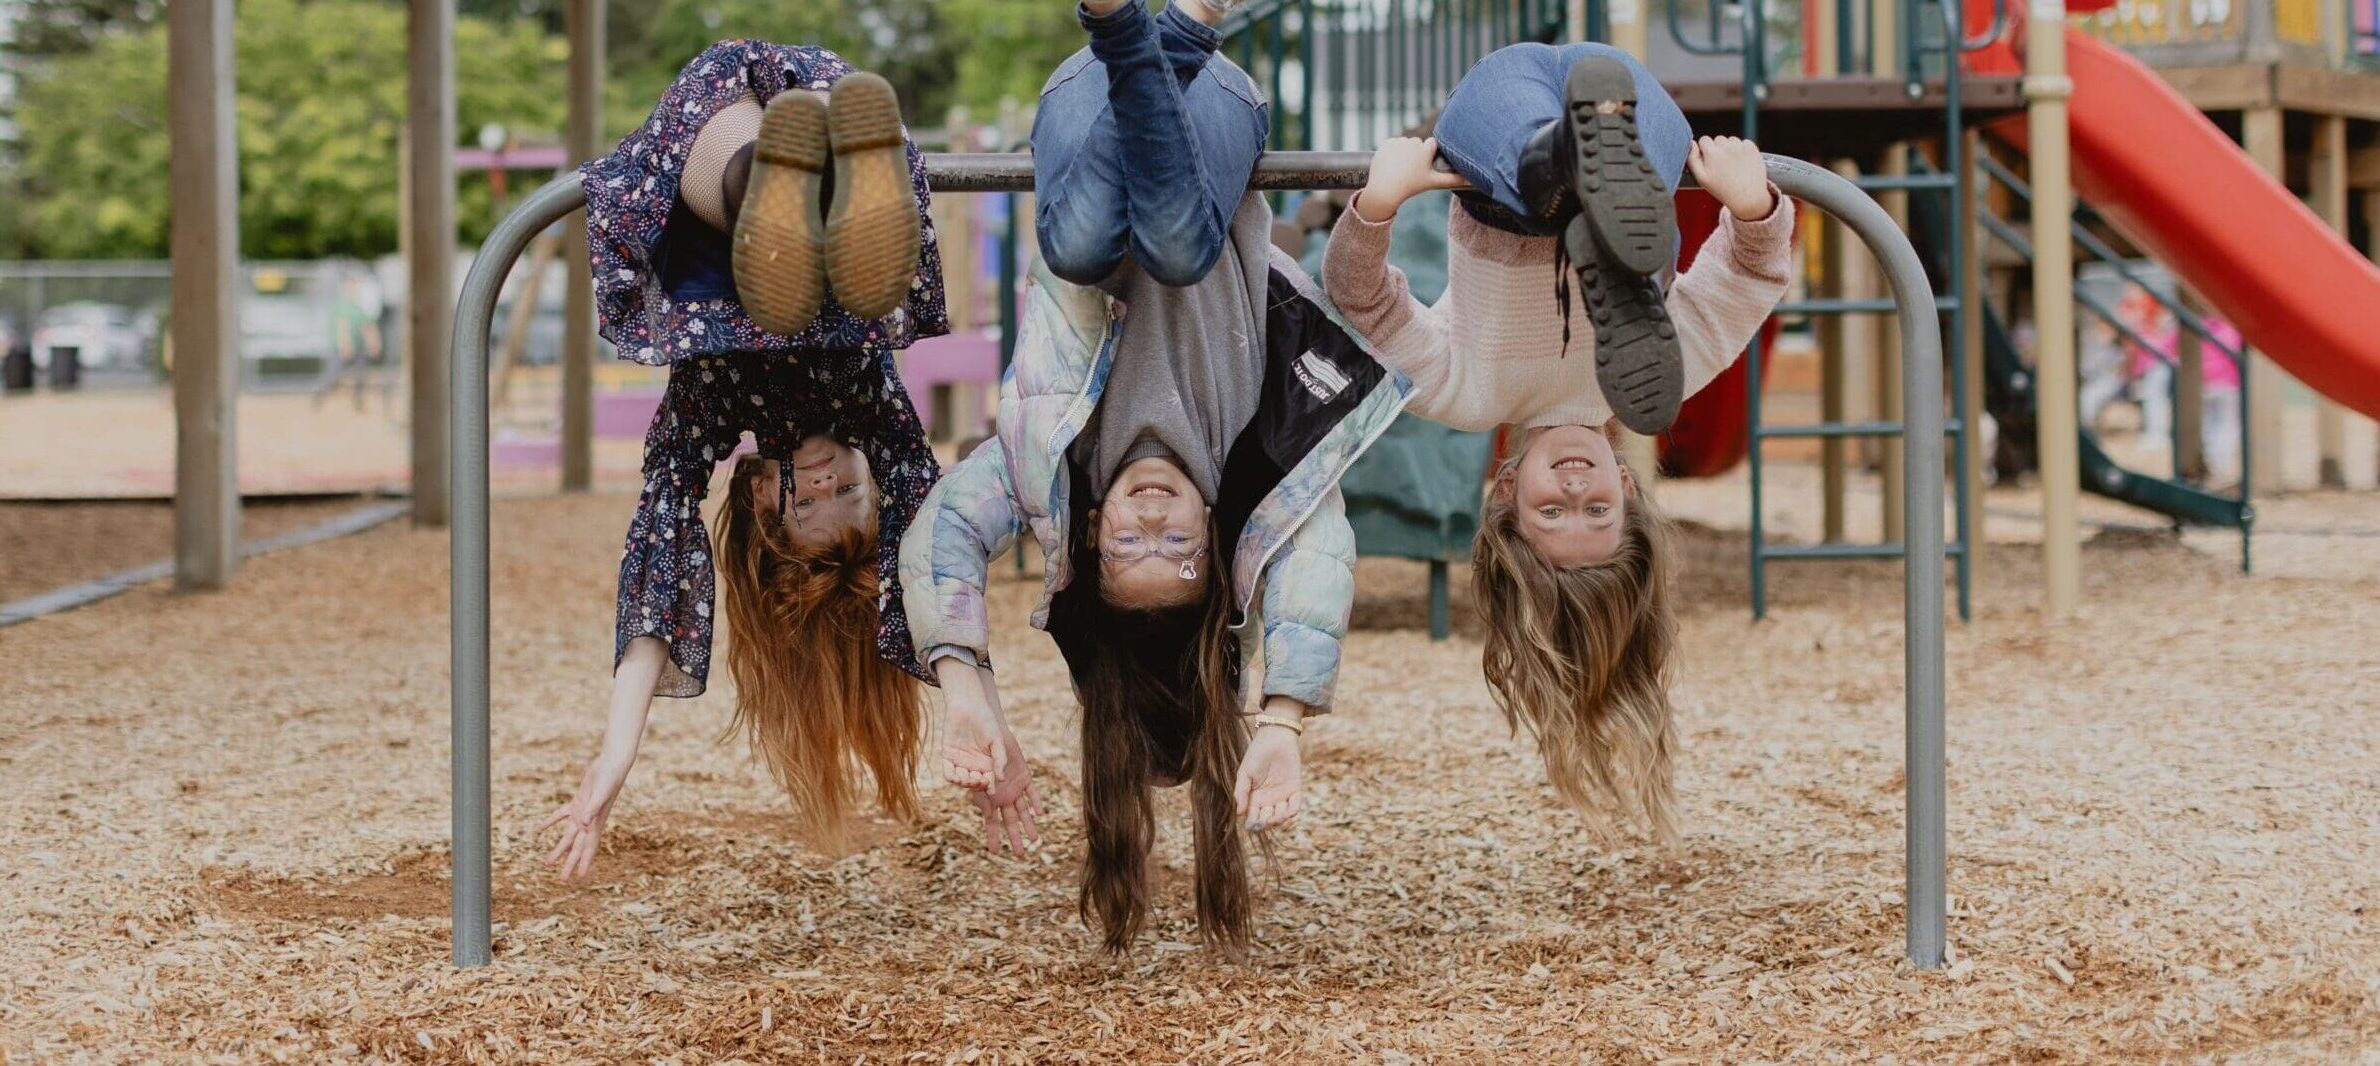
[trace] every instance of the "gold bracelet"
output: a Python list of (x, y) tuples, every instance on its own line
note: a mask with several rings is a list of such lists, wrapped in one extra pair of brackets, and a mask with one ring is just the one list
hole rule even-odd
[(1257, 714), (1250, 717), (1257, 728), (1268, 725), (1277, 726), (1290, 730), (1294, 734), (1302, 737), (1305, 727), (1302, 721), (1295, 720), (1269, 714)]

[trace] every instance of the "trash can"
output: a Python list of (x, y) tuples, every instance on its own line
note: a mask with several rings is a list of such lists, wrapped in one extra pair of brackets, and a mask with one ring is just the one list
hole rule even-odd
[(0, 389), (13, 392), (29, 391), (34, 387), (35, 373), (29, 345), (20, 343), (11, 347), (4, 355), (0, 355)]
[(50, 349), (49, 376), (49, 386), (54, 390), (72, 390), (78, 387), (80, 372), (79, 349), (59, 347)]

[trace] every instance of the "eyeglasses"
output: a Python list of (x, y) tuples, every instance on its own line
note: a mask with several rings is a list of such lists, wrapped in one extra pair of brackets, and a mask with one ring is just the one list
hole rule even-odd
[(1135, 536), (1117, 537), (1117, 547), (1112, 550), (1103, 548), (1100, 553), (1101, 561), (1108, 563), (1127, 564), (1136, 563), (1152, 555), (1182, 562), (1177, 575), (1184, 580), (1194, 580), (1198, 577), (1197, 562), (1208, 554), (1205, 545), (1191, 551), (1185, 545), (1160, 542)]

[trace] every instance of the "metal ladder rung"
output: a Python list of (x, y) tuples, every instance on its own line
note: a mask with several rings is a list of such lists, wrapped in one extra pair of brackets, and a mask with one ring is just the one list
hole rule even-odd
[[(1759, 557), (1766, 560), (1822, 559), (1826, 560), (1876, 558), (1903, 558), (1906, 554), (1905, 546), (1898, 542), (1878, 544), (1827, 544), (1772, 546), (1763, 545), (1756, 550)], [(1952, 541), (1945, 544), (1945, 556), (1956, 557), (1966, 555), (1967, 547), (1963, 541)]]
[[(1780, 426), (1760, 426), (1755, 434), (1762, 439), (1848, 438), (1897, 436), (1904, 432), (1904, 424), (1899, 421), (1871, 421), (1865, 422), (1823, 423)], [(1945, 419), (1944, 429), (1945, 435), (1964, 432), (1963, 419)]]
[(1883, 175), (1855, 178), (1853, 184), (1865, 191), (1951, 189), (1956, 187), (1955, 176), (1937, 173), (1909, 175)]
[[(1872, 313), (1894, 313), (1898, 305), (1890, 298), (1879, 299), (1818, 299), (1781, 303), (1771, 313), (1775, 315), (1806, 315)], [(1954, 294), (1936, 294), (1936, 308), (1939, 313), (1960, 310), (1960, 299)]]

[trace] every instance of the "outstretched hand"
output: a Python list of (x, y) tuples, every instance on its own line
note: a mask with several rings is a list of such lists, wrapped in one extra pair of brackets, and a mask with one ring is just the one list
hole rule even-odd
[(1302, 760), (1298, 735), (1287, 728), (1258, 728), (1251, 738), (1240, 765), (1235, 788), (1237, 815), (1251, 832), (1263, 832), (1294, 819), (1299, 812), (1302, 788)]
[(1751, 141), (1729, 136), (1706, 136), (1695, 140), (1687, 160), (1688, 167), (1698, 183), (1741, 221), (1756, 221), (1766, 218), (1774, 210), (1775, 202), (1760, 149)]
[(538, 828), (539, 834), (560, 824), (564, 827), (560, 838), (545, 860), (547, 866), (554, 869), (561, 880), (569, 881), (580, 880), (590, 876), (610, 809), (624, 783), (628, 768), (599, 757), (590, 763), (574, 796)]
[(1386, 140), (1374, 151), (1369, 177), (1355, 208), (1361, 218), (1377, 224), (1391, 219), (1406, 201), (1424, 191), (1464, 189), (1470, 184), (1459, 173), (1435, 169), (1439, 146), (1434, 138), (1397, 137)]
[(987, 790), (971, 792), (969, 797), (982, 815), (986, 847), (996, 852), (1005, 849), (1021, 859), (1038, 843), (1040, 838), (1037, 823), (1042, 811), (1033, 790), (1029, 766), (1012, 732), (1003, 727), (998, 748), (1003, 754), (1003, 771)]
[(935, 663), (946, 699), (943, 745), (944, 776), (949, 783), (972, 792), (987, 791), (1008, 774), (1009, 752), (1015, 745), (1001, 717), (990, 672), (956, 659), (941, 659)]

